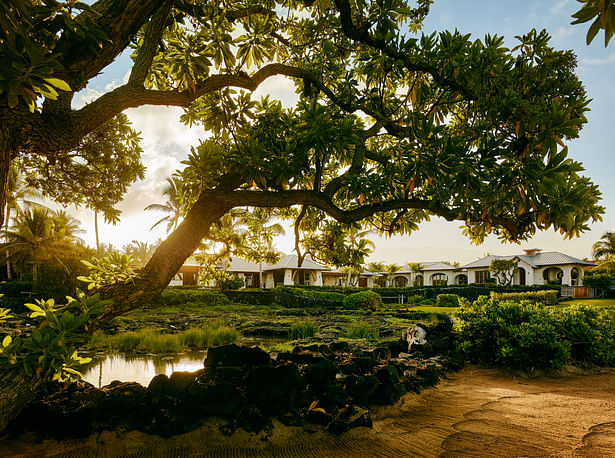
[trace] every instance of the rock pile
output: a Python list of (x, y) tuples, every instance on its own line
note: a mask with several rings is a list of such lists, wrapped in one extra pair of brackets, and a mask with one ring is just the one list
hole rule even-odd
[(402, 340), (392, 341), (371, 350), (352, 348), (348, 342), (340, 341), (294, 348), (292, 352), (282, 352), (270, 355), (258, 347), (246, 347), (233, 344), (209, 349), (203, 368), (196, 372), (177, 372), (168, 377), (164, 374), (154, 377), (147, 388), (136, 383), (115, 381), (99, 390), (85, 381), (78, 381), (55, 391), (24, 409), (13, 431), (36, 431), (40, 436), (60, 439), (83, 437), (101, 430), (138, 430), (167, 437), (194, 429), (207, 417), (214, 416), (227, 420), (225, 428), (230, 432), (237, 428), (256, 433), (271, 426), (271, 419), (276, 417), (286, 425), (318, 424), (337, 434), (359, 426), (371, 426), (369, 406), (393, 404), (406, 392), (419, 392), (422, 388), (434, 385), (445, 371), (459, 369), (464, 362), (454, 349), (450, 322), (440, 322), (424, 328), (416, 326), (404, 331)]

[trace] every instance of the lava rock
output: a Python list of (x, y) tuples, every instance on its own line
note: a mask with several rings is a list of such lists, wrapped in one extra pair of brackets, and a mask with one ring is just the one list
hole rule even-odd
[(391, 357), (391, 352), (389, 348), (384, 346), (383, 347), (379, 347), (375, 348), (372, 352), (373, 356), (378, 360), (383, 361), (388, 361)]
[(98, 407), (98, 421), (106, 427), (113, 428), (121, 425), (126, 430), (139, 429), (146, 419), (146, 413), (149, 409), (148, 390), (137, 382), (123, 382), (115, 381), (108, 385), (102, 388), (106, 395), (101, 401)]
[(326, 383), (334, 381), (337, 370), (331, 361), (325, 359), (323, 360), (309, 365), (304, 368), (304, 372), (307, 383), (314, 388), (320, 387), (326, 384)]
[(352, 405), (350, 405), (340, 410), (331, 423), (328, 429), (332, 432), (338, 434), (345, 432), (353, 428), (362, 426), (371, 427), (373, 426), (372, 418), (368, 409)]
[(352, 350), (351, 349), (349, 342), (345, 341), (334, 341), (329, 344), (329, 349), (334, 353), (348, 353)]
[(258, 366), (252, 369), (244, 380), (248, 399), (252, 402), (265, 414), (275, 416), (283, 414), (295, 408), (297, 391), (302, 387), (303, 381), (295, 364), (288, 362), (275, 367), (267, 366)]
[(233, 344), (223, 346), (215, 347), (208, 349), (207, 356), (205, 362), (205, 367), (209, 369), (216, 369), (221, 366), (240, 367), (253, 367), (259, 365), (266, 365), (270, 363), (270, 355), (259, 347), (246, 347)]
[(374, 376), (356, 376), (348, 376), (345, 382), (345, 388), (349, 396), (355, 399), (356, 402), (362, 405), (367, 405), (369, 400), (375, 391), (378, 385), (378, 379)]
[(239, 391), (235, 385), (225, 382), (213, 383), (208, 385), (203, 389), (201, 397), (201, 408), (206, 414), (225, 416), (230, 415), (238, 411), (241, 401), (241, 396)]

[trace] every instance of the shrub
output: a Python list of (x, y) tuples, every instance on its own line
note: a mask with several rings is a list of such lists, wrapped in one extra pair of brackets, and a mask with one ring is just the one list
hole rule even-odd
[(228, 291), (237, 290), (243, 288), (245, 284), (244, 280), (238, 277), (234, 276), (229, 276), (222, 279), (217, 282), (217, 286), (219, 287), (221, 291)]
[(411, 295), (406, 298), (406, 303), (410, 305), (414, 305), (418, 304), (425, 299), (423, 298), (425, 297), (418, 295)]
[(155, 301), (156, 305), (160, 305), (164, 306), (171, 305), (176, 305), (180, 306), (189, 303), (194, 303), (202, 305), (204, 307), (211, 307), (231, 304), (230, 299), (225, 295), (219, 292), (196, 289), (173, 289), (167, 288), (162, 293)]
[(346, 336), (351, 339), (377, 339), (379, 336), (379, 329), (375, 326), (367, 322), (361, 321), (359, 322), (355, 322), (350, 324), (346, 330)]
[(303, 339), (307, 338), (312, 337), (317, 334), (319, 330), (319, 326), (315, 322), (308, 320), (296, 322), (292, 324), (289, 333), (289, 337), (294, 340), (295, 339)]
[(439, 294), (436, 301), (436, 305), (440, 307), (455, 307), (459, 306), (459, 296), (455, 294)]
[(558, 292), (554, 290), (548, 290), (544, 291), (511, 292), (496, 292), (492, 291), (490, 294), (491, 298), (504, 301), (508, 300), (513, 301), (523, 301), (525, 300), (534, 303), (540, 303), (544, 305), (553, 305), (557, 303)]
[(430, 306), (436, 305), (436, 301), (434, 299), (428, 298), (426, 299), (424, 299), (419, 302), (419, 305), (423, 305)]
[(544, 307), (525, 301), (520, 303), (499, 301), (483, 297), (471, 304), (467, 301), (462, 301), (462, 307), (453, 313), (457, 321), (455, 326), (458, 336), (458, 345), (471, 361), (526, 369), (537, 368), (559, 368), (571, 358), (588, 361), (601, 365), (615, 366), (615, 307), (574, 306), (562, 309)]
[(472, 304), (464, 300), (462, 306), (453, 314), (457, 321), (455, 327), (458, 334), (458, 341), (460, 348), (472, 362), (477, 362), (524, 369), (560, 368), (570, 357), (571, 343), (560, 337), (556, 321), (549, 310), (528, 302), (517, 303), (513, 302), (502, 302), (482, 297)]
[(345, 297), (343, 301), (343, 306), (346, 308), (355, 310), (358, 309), (364, 309), (375, 310), (382, 307), (383, 304), (381, 296), (377, 293), (367, 290), (369, 291), (363, 291), (351, 294)]

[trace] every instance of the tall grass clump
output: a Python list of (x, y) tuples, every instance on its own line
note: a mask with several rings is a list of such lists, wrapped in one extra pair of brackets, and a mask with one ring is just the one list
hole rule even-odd
[(289, 333), (289, 337), (292, 339), (303, 339), (315, 336), (319, 330), (319, 326), (315, 322), (308, 320), (296, 322), (292, 324)]
[(239, 332), (219, 322), (205, 322), (202, 328), (191, 329), (174, 334), (167, 334), (156, 330), (148, 329), (137, 331), (131, 331), (115, 335), (106, 335), (99, 331), (95, 332), (90, 342), (92, 348), (109, 350), (126, 353), (136, 352), (151, 353), (178, 353), (187, 348), (192, 349), (204, 349), (210, 347), (228, 344), (239, 340), (240, 336)]
[(373, 325), (368, 322), (363, 321), (359, 321), (350, 324), (346, 330), (346, 336), (351, 339), (377, 339), (379, 336), (379, 331), (378, 327)]

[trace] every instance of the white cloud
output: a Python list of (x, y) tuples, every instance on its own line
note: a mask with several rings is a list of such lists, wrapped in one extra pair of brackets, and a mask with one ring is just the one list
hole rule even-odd
[(561, 1), (555, 4), (551, 9), (551, 13), (556, 14), (563, 13), (561, 12), (566, 12), (565, 8), (566, 6), (570, 1), (571, 0), (561, 0)]
[(177, 107), (144, 106), (130, 109), (125, 111), (135, 130), (141, 132), (142, 141), (141, 145), (145, 152), (156, 150), (182, 159), (187, 157), (191, 146), (196, 146), (199, 140), (208, 136), (200, 126), (187, 127), (178, 120), (184, 111)]
[(258, 99), (268, 94), (271, 100), (281, 100), (283, 107), (288, 108), (297, 103), (299, 96), (295, 91), (295, 86), (293, 81), (289, 78), (282, 76), (276, 76), (269, 78), (262, 83), (253, 94), (253, 99)]
[(611, 53), (611, 54), (605, 57), (601, 58), (584, 58), (580, 61), (583, 65), (594, 66), (605, 65), (615, 63), (615, 53)]

